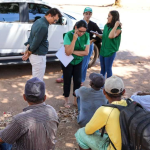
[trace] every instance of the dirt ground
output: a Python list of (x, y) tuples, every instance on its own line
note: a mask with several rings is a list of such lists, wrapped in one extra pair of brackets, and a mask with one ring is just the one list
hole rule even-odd
[[(144, 50), (148, 47), (138, 47), (139, 52), (133, 48), (137, 46), (136, 44), (132, 45), (133, 44), (129, 41), (127, 45), (125, 38), (125, 33), (122, 41), (122, 45), (117, 55), (113, 65), (113, 74), (118, 76), (122, 78), (125, 84), (126, 93), (124, 97), (130, 97), (134, 92), (139, 91), (150, 91), (149, 81), (150, 79), (150, 55), (149, 51)], [(63, 107), (64, 101), (62, 94), (63, 84), (55, 83), (55, 80), (62, 74), (59, 62), (53, 62), (51, 63), (47, 63), (46, 73), (44, 77), (44, 80), (46, 84), (46, 92), (47, 98), (46, 103), (51, 105), (56, 109), (60, 116), (61, 121), (58, 130), (57, 137), (56, 150), (74, 150), (78, 149), (75, 139), (74, 135), (79, 127), (76, 121), (76, 108), (73, 106), (68, 110)], [(3, 115), (3, 112), (10, 112), (14, 115), (21, 112), (23, 108), (27, 106), (27, 103), (23, 100), (22, 96), (24, 92), (24, 87), (27, 80), (31, 78), (31, 67), (30, 63), (25, 65), (4, 66), (0, 66), (0, 116)], [(90, 73), (95, 72), (100, 73), (100, 68), (99, 61), (98, 59), (94, 66), (87, 70), (87, 77), (84, 85), (89, 87), (89, 79), (88, 77)], [(111, 7), (103, 8), (104, 13), (109, 11), (107, 10), (115, 9)], [(70, 96), (70, 101), (73, 102), (73, 95)], [(63, 6), (70, 9), (73, 8), (70, 6)], [(118, 8), (123, 12), (125, 8)], [(134, 35), (135, 38), (139, 38), (138, 37)], [(73, 7), (74, 10), (78, 9)], [(77, 10), (83, 9), (83, 7)], [(148, 10), (143, 10), (146, 11), (148, 12)], [(126, 44), (128, 47), (127, 49)]]

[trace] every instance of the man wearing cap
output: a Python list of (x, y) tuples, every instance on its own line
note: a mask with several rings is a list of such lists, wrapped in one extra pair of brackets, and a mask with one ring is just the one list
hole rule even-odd
[[(122, 142), (120, 125), (119, 120), (120, 111), (118, 109), (110, 107), (103, 106), (99, 108), (98, 108), (94, 115), (88, 124), (83, 128), (79, 129), (75, 135), (75, 136), (80, 148), (80, 150), (109, 150), (107, 149), (114, 150), (121, 150)], [(125, 93), (124, 84), (121, 78), (120, 78), (116, 76), (110, 76), (112, 77), (106, 79), (103, 92), (107, 99), (108, 99), (109, 103), (117, 105), (126, 106), (127, 106), (127, 104), (125, 100), (121, 99), (122, 95)], [(106, 133), (102, 138), (99, 129), (101, 129), (105, 126)], [(114, 148), (113, 146), (114, 144)]]
[(103, 90), (101, 89), (104, 85), (104, 79), (103, 75), (96, 73), (91, 73), (89, 77), (91, 81), (89, 83), (91, 87), (89, 88), (83, 86), (75, 91), (76, 96), (78, 97), (77, 100), (78, 104), (78, 108), (79, 114), (77, 120), (80, 127), (84, 127), (90, 120), (94, 114), (97, 109), (101, 106), (107, 104), (108, 101), (107, 100), (103, 93)]
[(25, 94), (23, 95), (24, 99), (28, 104), (29, 106), (23, 109), (23, 112), (18, 114), (14, 116), (12, 121), (11, 122), (5, 129), (0, 131), (0, 142), (4, 142), (12, 145), (13, 146), (9, 145), (10, 150), (11, 148), (17, 150), (54, 150), (55, 144), (55, 140), (57, 128), (59, 123), (57, 114), (55, 110), (52, 106), (45, 104), (46, 97), (45, 92), (45, 86), (44, 82), (39, 79), (35, 77), (27, 81), (26, 85), (25, 86)]

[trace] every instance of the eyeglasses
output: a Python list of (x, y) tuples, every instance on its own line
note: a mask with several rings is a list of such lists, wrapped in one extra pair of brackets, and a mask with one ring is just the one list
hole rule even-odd
[(85, 33), (86, 31), (77, 30), (81, 33)]
[(56, 20), (53, 16), (54, 22), (55, 23), (59, 20)]

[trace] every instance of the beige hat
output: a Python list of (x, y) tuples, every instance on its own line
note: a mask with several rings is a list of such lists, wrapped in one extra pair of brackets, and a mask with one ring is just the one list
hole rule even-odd
[(107, 93), (112, 94), (117, 94), (121, 93), (124, 89), (124, 84), (121, 78), (120, 78), (116, 76), (112, 76), (108, 78), (107, 78), (105, 82), (104, 88)]

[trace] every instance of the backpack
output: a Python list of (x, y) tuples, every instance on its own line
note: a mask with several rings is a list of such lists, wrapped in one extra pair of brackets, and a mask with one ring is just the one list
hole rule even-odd
[[(150, 150), (150, 112), (147, 111), (138, 103), (129, 99), (126, 99), (127, 103), (127, 106), (114, 105), (114, 104), (103, 105), (103, 106), (116, 108), (120, 111), (120, 119), (119, 117), (120, 123), (121, 132), (122, 142), (122, 150)], [(101, 136), (103, 136), (105, 128), (106, 127), (103, 127)], [(110, 141), (115, 150), (117, 150), (116, 149), (112, 142)]]

